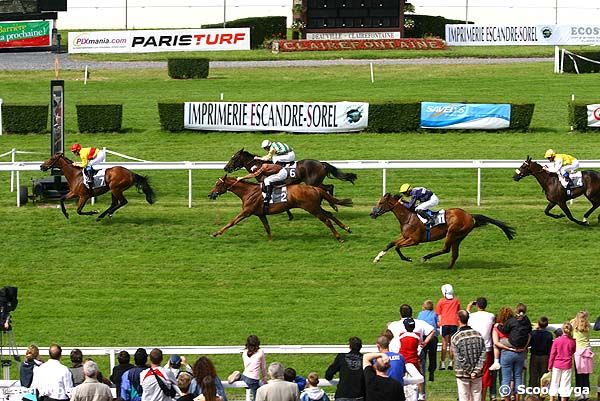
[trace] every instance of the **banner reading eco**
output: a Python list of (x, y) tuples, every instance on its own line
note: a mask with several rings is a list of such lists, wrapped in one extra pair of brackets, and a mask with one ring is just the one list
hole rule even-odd
[(600, 25), (500, 25), (490, 26), (486, 25), (446, 24), (445, 35), (447, 46), (515, 45), (585, 45), (600, 44)]
[(591, 105), (587, 105), (588, 122), (587, 126), (592, 127), (600, 127), (600, 104), (593, 104)]
[(69, 32), (68, 41), (69, 53), (139, 53), (177, 51), (205, 51), (228, 50), (250, 50), (250, 28), (223, 28), (221, 29), (197, 29), (175, 30), (144, 30), (110, 31)]
[(223, 102), (186, 102), (184, 106), (184, 128), (198, 130), (237, 131), (275, 131), (319, 133), (360, 131), (367, 128), (369, 103), (341, 102), (332, 103), (316, 102), (312, 103), (296, 102), (281, 103), (277, 102), (251, 103)]
[(508, 128), (510, 124), (510, 118), (511, 108), (510, 104), (473, 104), (451, 103), (421, 102), (421, 127), (435, 129), (499, 129)]
[(47, 47), (51, 45), (50, 28), (50, 21), (24, 21), (22, 22), (0, 22), (0, 48), (42, 47)]

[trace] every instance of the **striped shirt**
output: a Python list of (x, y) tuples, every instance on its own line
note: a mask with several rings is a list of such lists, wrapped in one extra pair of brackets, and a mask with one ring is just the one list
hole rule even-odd
[(486, 349), (484, 340), (480, 333), (468, 326), (463, 326), (451, 337), (451, 345), (454, 352), (454, 369), (456, 377), (470, 377), (471, 373), (475, 372), (477, 377), (482, 376), (483, 367), (486, 357)]
[(284, 143), (280, 142), (273, 142), (271, 145), (270, 151), (273, 150), (275, 154), (279, 155), (283, 155), (288, 153), (292, 150), (290, 146)]

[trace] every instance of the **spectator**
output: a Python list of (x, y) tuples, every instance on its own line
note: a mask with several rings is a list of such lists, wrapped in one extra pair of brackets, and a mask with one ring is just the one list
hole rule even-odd
[(347, 401), (363, 401), (365, 394), (365, 386), (362, 365), (362, 355), (360, 351), (362, 347), (362, 342), (360, 338), (356, 337), (350, 337), (349, 342), (350, 353), (339, 353), (326, 371), (325, 376), (326, 380), (332, 380), (335, 374), (339, 372), (339, 382), (336, 388), (335, 399), (343, 399)]
[(163, 355), (162, 351), (155, 347), (150, 353), (149, 357), (150, 361), (150, 368), (143, 370), (140, 374), (140, 384), (142, 388), (141, 401), (171, 401), (178, 392), (176, 380), (171, 371), (162, 367)]
[(111, 375), (110, 380), (114, 383), (117, 393), (117, 397), (120, 397), (120, 392), (123, 374), (135, 366), (130, 363), (130, 354), (125, 350), (121, 350), (117, 355), (118, 365), (114, 367)]
[(98, 370), (98, 366), (94, 361), (88, 360), (82, 365), (83, 373), (85, 378), (84, 382), (74, 388), (71, 397), (71, 401), (112, 401), (112, 395), (109, 386), (98, 381), (96, 377)]
[(293, 382), (297, 384), (298, 385), (299, 393), (303, 391), (306, 385), (306, 378), (297, 374), (296, 370), (293, 368), (289, 367), (284, 370), (284, 380), (289, 382)]
[(587, 400), (590, 393), (590, 375), (593, 371), (593, 354), (590, 343), (590, 328), (589, 315), (587, 310), (581, 310), (576, 315), (574, 319), (570, 322), (573, 328), (573, 337), (576, 343), (575, 360), (575, 386), (582, 389), (583, 399)]
[(498, 326), (498, 329), (503, 333), (508, 335), (508, 338), (500, 339), (507, 347), (518, 349), (523, 349), (527, 347), (529, 343), (532, 329), (532, 325), (526, 314), (526, 305), (519, 303), (516, 309), (516, 315), (508, 319), (505, 323)]
[(31, 387), (37, 390), (38, 394), (39, 401), (60, 401), (69, 399), (73, 386), (73, 380), (72, 375), (68, 368), (61, 363), (62, 349), (58, 344), (52, 344), (49, 349), (49, 360), (40, 366), (35, 370)]
[(135, 366), (122, 374), (121, 381), (121, 391), (120, 389), (121, 398), (125, 401), (141, 401), (142, 389), (140, 382), (140, 373), (148, 367), (147, 364), (148, 354), (144, 348), (138, 348), (134, 355), (134, 360)]
[(531, 335), (530, 352), (529, 377), (529, 387), (540, 387), (541, 378), (548, 370), (548, 362), (553, 340), (553, 336), (551, 332), (546, 329), (548, 325), (548, 318), (542, 315), (538, 320), (538, 324), (535, 330), (533, 330)]
[(200, 384), (201, 389), (202, 393), (194, 400), (199, 401), (223, 401), (223, 398), (217, 394), (217, 389), (214, 377), (210, 376), (205, 376)]
[(390, 340), (388, 336), (382, 335), (377, 340), (377, 348), (380, 353), (384, 353), (388, 356), (389, 360), (390, 366), (387, 372), (387, 376), (397, 381), (404, 387), (404, 377), (406, 373), (406, 369), (405, 360), (403, 355), (389, 351), (389, 346)]
[[(482, 387), (482, 400), (485, 401), (487, 388), (490, 393), (490, 398), (495, 399), (496, 390), (495, 386), (496, 378), (496, 372), (489, 369), (494, 359), (494, 348), (492, 336), (492, 330), (496, 319), (494, 314), (486, 311), (487, 305), (487, 299), (484, 297), (478, 297), (476, 301), (471, 302), (467, 307), (467, 312), (469, 312), (469, 318), (468, 325), (481, 334), (484, 340), (486, 348), (486, 360), (483, 368)], [(470, 313), (472, 306), (478, 307), (476, 312)]]
[[(109, 386), (109, 387), (113, 386), (113, 384), (108, 378), (104, 377), (104, 376), (100, 370), (97, 370), (96, 375), (96, 379), (101, 383), (103, 383)], [(84, 358), (84, 365), (89, 359), (89, 361), (93, 361), (94, 360), (90, 358), (86, 358), (85, 360)]]
[(270, 379), (268, 383), (258, 388), (256, 395), (256, 401), (299, 401), (299, 394), (298, 387), (295, 383), (291, 383), (283, 380), (284, 370), (283, 365), (278, 362), (272, 362), (268, 368), (268, 372)]
[(264, 353), (260, 348), (260, 339), (255, 335), (249, 335), (246, 341), (245, 350), (242, 355), (244, 366), (244, 370), (241, 378), (247, 385), (251, 392), (251, 400), (255, 400), (257, 389), (259, 388), (261, 380), (265, 381), (267, 376), (266, 367), (266, 361)]
[(185, 372), (181, 372), (177, 378), (177, 385), (182, 395), (176, 401), (192, 401), (196, 398), (195, 394), (189, 392), (190, 387), (192, 380), (192, 374)]
[(389, 357), (384, 353), (368, 353), (363, 356), (363, 360), (366, 394), (366, 401), (405, 401), (405, 396), (403, 386), (395, 380), (390, 378), (386, 373), (390, 366)]
[[(387, 327), (393, 334), (393, 338), (390, 344), (390, 350), (394, 352), (399, 352), (400, 346), (400, 335), (407, 331), (403, 323), (406, 318), (412, 318), (412, 314), (413, 312), (411, 306), (407, 304), (400, 305), (400, 320), (389, 323)], [(424, 321), (419, 319), (415, 319), (415, 328), (414, 332), (420, 336), (421, 340), (421, 346), (426, 347), (435, 335), (435, 328)]]
[(202, 389), (200, 385), (205, 377), (209, 376), (213, 377), (217, 391), (217, 394), (225, 401), (227, 401), (227, 399), (223, 385), (221, 380), (217, 374), (215, 367), (211, 360), (205, 356), (201, 356), (195, 363), (192, 370), (193, 374), (193, 378), (191, 383), (189, 392), (196, 395), (202, 394)]
[(168, 363), (164, 365), (164, 369), (169, 369), (173, 374), (176, 379), (179, 374), (182, 370), (181, 369), (183, 365), (183, 371), (190, 373), (192, 372), (192, 367), (188, 364), (186, 356), (180, 356), (175, 354), (170, 356)]
[(559, 395), (563, 401), (567, 401), (571, 393), (571, 376), (572, 360), (576, 350), (576, 343), (573, 337), (573, 328), (570, 322), (565, 322), (562, 326), (562, 332), (564, 333), (553, 342), (549, 359), (548, 367), (552, 374), (550, 386), (549, 390), (550, 400), (554, 401), (556, 396)]
[(319, 381), (319, 377), (316, 372), (312, 372), (308, 374), (307, 383), (308, 387), (305, 388), (300, 395), (300, 401), (329, 401), (329, 397), (327, 395), (322, 389), (318, 387)]
[(441, 287), (441, 289), (443, 296), (436, 305), (435, 311), (439, 318), (439, 325), (441, 328), (442, 342), (441, 357), (439, 370), (445, 370), (446, 368), (445, 362), (447, 352), (449, 355), (448, 369), (452, 369), (452, 361), (453, 357), (450, 347), (450, 339), (453, 334), (456, 333), (458, 325), (457, 314), (461, 307), (460, 302), (454, 295), (454, 291), (452, 285), (446, 284)]
[(486, 348), (485, 341), (481, 334), (468, 325), (469, 317), (469, 313), (465, 310), (461, 310), (457, 313), (459, 329), (451, 338), (451, 345), (453, 350), (454, 360), (454, 367), (458, 389), (459, 401), (482, 401), (483, 387), (482, 383), (483, 369), (486, 358)]
[(21, 386), (29, 388), (32, 383), (35, 370), (43, 363), (39, 358), (39, 349), (35, 344), (30, 344), (27, 349), (24, 360), (20, 367), (20, 380)]
[[(510, 317), (514, 316), (514, 313), (510, 307), (502, 307), (499, 311), (496, 316), (496, 322), (492, 331), (492, 338), (494, 345), (494, 362), (489, 369), (494, 372), (495, 372), (501, 368), (500, 361), (501, 351), (508, 348), (500, 342), (500, 339), (508, 336), (499, 331), (498, 326), (503, 323), (507, 321)], [(492, 388), (496, 389), (496, 384), (497, 374), (492, 376), (493, 381), (492, 384)], [(492, 401), (495, 401), (496, 392), (490, 390), (490, 397)]]
[[(424, 374), (426, 370), (426, 359), (429, 359), (429, 363), (427, 371), (429, 372), (429, 381), (434, 381), (434, 375), (437, 365), (437, 344), (438, 346), (437, 329), (439, 322), (438, 316), (434, 311), (434, 306), (432, 300), (426, 299), (423, 304), (422, 310), (418, 315), (417, 319), (424, 321), (436, 329), (434, 336), (430, 340), (428, 344), (422, 349), (420, 354), (421, 366), (421, 370)], [(425, 383), (423, 383), (423, 387), (425, 388)]]
[(406, 363), (410, 363), (414, 365), (418, 369), (420, 369), (420, 362), (418, 353), (418, 349), (420, 342), (420, 336), (414, 332), (415, 326), (415, 322), (413, 318), (409, 317), (403, 320), (406, 331), (400, 336), (400, 353), (404, 358)]
[(83, 371), (83, 355), (80, 349), (74, 348), (70, 353), (70, 360), (73, 366), (69, 368), (71, 372), (73, 379), (73, 387), (77, 386), (82, 383), (85, 379)]

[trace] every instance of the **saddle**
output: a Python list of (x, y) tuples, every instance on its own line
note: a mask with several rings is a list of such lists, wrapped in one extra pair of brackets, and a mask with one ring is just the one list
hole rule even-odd
[[(274, 184), (276, 183), (272, 184), (272, 189), (271, 198), (269, 202), (271, 204), (280, 203), (284, 203), (288, 201), (287, 192), (287, 186), (283, 183)], [(267, 193), (263, 190), (261, 190), (263, 199), (267, 198)]]
[[(571, 173), (569, 175), (569, 179), (571, 180), (571, 184), (568, 188), (573, 188), (582, 187), (583, 185), (582, 171), (577, 171), (577, 172)], [(565, 188), (567, 187), (566, 183), (567, 184), (566, 180), (559, 180), (564, 189)]]
[[(97, 188), (106, 186), (105, 179), (106, 168), (98, 170), (94, 170), (94, 188)], [(83, 178), (83, 182), (85, 187), (89, 189), (90, 188), (88, 176), (84, 173), (82, 174)]]
[[(429, 227), (433, 227), (444, 224), (446, 223), (445, 216), (445, 209), (441, 209), (436, 212), (432, 211), (433, 215), (432, 220), (432, 225)], [(423, 217), (418, 214), (417, 215), (417, 216), (421, 222), (425, 224), (427, 222), (426, 221)]]

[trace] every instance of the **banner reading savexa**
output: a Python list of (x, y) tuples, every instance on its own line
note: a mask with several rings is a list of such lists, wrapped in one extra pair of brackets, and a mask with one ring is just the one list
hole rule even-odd
[(102, 31), (80, 32), (69, 32), (68, 41), (68, 53), (138, 53), (180, 51), (205, 51), (228, 50), (250, 50), (250, 28), (222, 28), (220, 29), (155, 30)]
[(451, 103), (421, 102), (421, 127), (435, 129), (498, 129), (509, 128), (510, 124), (510, 120), (511, 108), (510, 104), (473, 104)]
[(47, 47), (51, 45), (50, 28), (50, 21), (24, 21), (22, 22), (0, 22), (0, 48), (42, 47)]
[(185, 102), (184, 107), (184, 125), (185, 129), (202, 130), (233, 131), (274, 131), (319, 133), (360, 131), (367, 128), (369, 103), (343, 102), (328, 103), (322, 102), (307, 103), (303, 102), (257, 102), (249, 103), (227, 102)]

